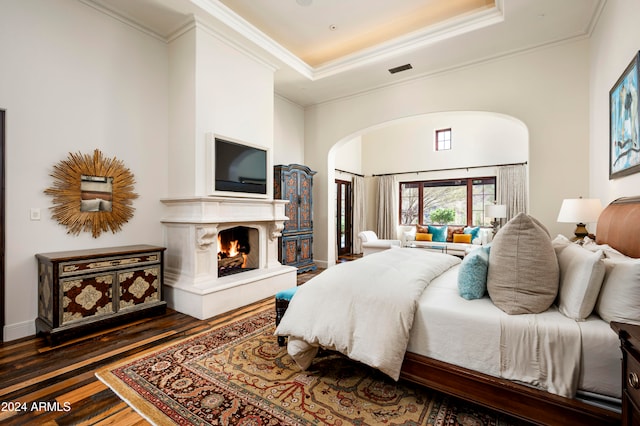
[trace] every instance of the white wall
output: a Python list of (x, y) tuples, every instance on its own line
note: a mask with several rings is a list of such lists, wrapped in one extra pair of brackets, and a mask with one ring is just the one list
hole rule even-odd
[[(368, 132), (363, 135), (363, 161), (365, 174), (381, 174), (468, 167), (524, 162), (528, 161), (528, 131), (522, 123), (510, 117), (486, 112), (461, 111), (436, 113), (398, 120), (385, 126)], [(452, 128), (452, 150), (435, 151), (435, 130)], [(444, 177), (463, 177), (459, 171), (447, 172)], [(398, 176), (400, 180), (415, 180), (415, 177)]]
[[(376, 230), (376, 180), (369, 177), (378, 174), (396, 173), (399, 182), (460, 178), (496, 176), (497, 172), (495, 165), (528, 162), (529, 149), (528, 144), (528, 131), (522, 122), (507, 116), (485, 112), (460, 111), (462, 112), (442, 112), (401, 119), (366, 132), (361, 138), (363, 172), (367, 177), (369, 192), (367, 198), (367, 228)], [(452, 150), (435, 152), (435, 130), (444, 128), (452, 128)], [(341, 148), (336, 154), (336, 164), (339, 156), (350, 155)]]
[(361, 174), (363, 173), (362, 142), (362, 137), (359, 136), (336, 147), (335, 154), (335, 168), (343, 171), (342, 173), (335, 172), (344, 176), (344, 171), (354, 173)]
[(304, 109), (300, 106), (280, 96), (275, 96), (274, 103), (274, 165), (283, 164), (304, 164)]
[[(6, 278), (6, 312), (5, 341), (35, 333), (34, 321), (37, 315), (37, 294), (36, 253), (135, 244), (162, 244), (159, 201), (166, 191), (168, 95), (167, 45), (78, 1), (27, 0), (2, 2), (0, 6), (0, 108), (6, 109)], [(54, 182), (49, 175), (56, 163), (66, 159), (70, 152), (90, 153), (99, 148), (107, 158), (118, 157), (136, 178), (135, 191), (140, 197), (133, 202), (134, 216), (117, 234), (104, 233), (96, 240), (86, 233), (74, 237), (49, 216), (50, 198), (42, 192)], [(41, 221), (29, 221), (30, 208), (41, 208)]]
[[(273, 156), (274, 110), (273, 67), (234, 48), (217, 34), (216, 30), (198, 21), (194, 22), (169, 44), (170, 56), (171, 126), (169, 143), (171, 155), (169, 165), (169, 196), (201, 196), (212, 195), (213, 183), (207, 145), (207, 134), (215, 134), (252, 145), (268, 149)], [(268, 174), (268, 197), (272, 197), (272, 176)], [(270, 156), (266, 167), (271, 170), (272, 160)]]
[(588, 193), (589, 177), (588, 169), (584, 165), (589, 162), (586, 144), (588, 137), (588, 41), (583, 40), (536, 50), (446, 73), (416, 80), (308, 108), (305, 120), (305, 158), (308, 165), (319, 172), (314, 181), (314, 255), (318, 263), (333, 264), (326, 259), (335, 259), (335, 247), (327, 243), (335, 240), (332, 226), (332, 196), (329, 183), (333, 181), (333, 160), (327, 155), (334, 144), (343, 140), (349, 140), (369, 129), (396, 119), (443, 111), (486, 111), (511, 116), (523, 122), (529, 131), (530, 213), (547, 225), (552, 233), (571, 233), (571, 225), (557, 223), (556, 218), (562, 199)]
[[(639, 49), (640, 29), (638, 22), (640, 18), (640, 2), (633, 0), (616, 0), (607, 2), (590, 41), (590, 56), (589, 60), (590, 80), (590, 124), (589, 153), (590, 151), (589, 174), (591, 190), (590, 196), (598, 198), (605, 204), (619, 197), (640, 195), (640, 173), (635, 174), (609, 181), (609, 91), (626, 68)], [(588, 229), (593, 232), (595, 227)]]

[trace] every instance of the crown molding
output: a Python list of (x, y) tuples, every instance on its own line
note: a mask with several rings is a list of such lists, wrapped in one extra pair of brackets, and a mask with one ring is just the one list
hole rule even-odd
[(472, 31), (499, 23), (504, 21), (503, 0), (497, 0), (495, 6), (483, 11), (448, 20), (442, 23), (397, 38), (369, 49), (363, 50), (317, 67), (314, 70), (313, 79), (317, 80), (335, 75), (365, 65), (381, 61), (405, 52), (430, 45)]
[(108, 7), (103, 4), (98, 2), (98, 0), (77, 0), (80, 2), (116, 20), (160, 41), (167, 42), (166, 38), (160, 34), (146, 26), (138, 22), (133, 18), (122, 12)]
[(440, 24), (395, 39), (372, 48), (363, 50), (316, 67), (312, 67), (290, 51), (272, 39), (233, 11), (217, 0), (191, 0), (191, 2), (244, 37), (311, 81), (315, 81), (341, 73), (367, 64), (374, 63), (410, 50), (438, 42), (449, 38), (504, 21), (503, 4), (504, 0), (496, 0), (495, 6), (460, 17), (450, 19)]
[(217, 0), (191, 0), (192, 3), (200, 8), (238, 33), (242, 36), (290, 67), (306, 78), (313, 80), (313, 68), (280, 44), (276, 42), (254, 26)]

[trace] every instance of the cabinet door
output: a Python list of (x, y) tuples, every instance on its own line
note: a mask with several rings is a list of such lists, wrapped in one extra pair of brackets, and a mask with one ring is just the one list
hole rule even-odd
[(284, 181), (282, 199), (288, 200), (290, 202), (285, 206), (286, 215), (289, 219), (284, 224), (284, 232), (293, 232), (298, 230), (299, 214), (299, 205), (298, 186), (299, 172), (294, 170), (283, 173), (283, 179)]
[(118, 272), (117, 276), (118, 284), (118, 311), (134, 308), (139, 305), (146, 303), (156, 302), (161, 300), (160, 285), (161, 279), (160, 275), (161, 273), (159, 265), (155, 265), (144, 268)]
[(60, 324), (63, 325), (82, 320), (89, 319), (102, 315), (110, 314), (114, 313), (113, 293), (114, 273), (104, 273), (90, 276), (83, 276), (75, 278), (66, 279), (61, 281), (60, 302)]
[(312, 254), (313, 239), (312, 234), (307, 234), (298, 236), (298, 265), (303, 266), (313, 262), (313, 252)]
[(281, 263), (284, 265), (290, 265), (295, 266), (298, 261), (298, 236), (286, 236), (281, 238), (281, 242), (280, 249), (281, 251), (280, 255)]
[(312, 176), (302, 171), (297, 171), (298, 175), (299, 206), (298, 207), (298, 230), (302, 232), (312, 231), (313, 227), (312, 218)]

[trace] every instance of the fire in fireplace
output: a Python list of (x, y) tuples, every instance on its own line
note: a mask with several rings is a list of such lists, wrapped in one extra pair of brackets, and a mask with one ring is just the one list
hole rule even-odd
[(248, 256), (251, 250), (249, 234), (250, 228), (242, 226), (239, 226), (218, 232), (218, 276), (220, 277), (255, 269), (247, 263)]

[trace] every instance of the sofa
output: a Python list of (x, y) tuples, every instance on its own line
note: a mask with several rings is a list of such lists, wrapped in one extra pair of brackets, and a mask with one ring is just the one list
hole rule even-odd
[(490, 242), (493, 235), (491, 228), (438, 225), (416, 225), (404, 229), (402, 243), (403, 247), (415, 247), (449, 254), (460, 257), (464, 257), (469, 252), (475, 248)]
[(393, 239), (378, 239), (377, 235), (374, 231), (368, 230), (367, 231), (363, 231), (358, 234), (362, 244), (363, 256), (364, 256), (381, 251), (393, 248), (398, 248), (402, 247), (402, 241)]

